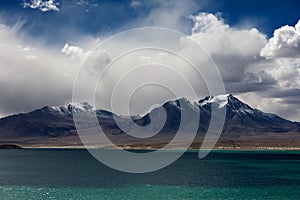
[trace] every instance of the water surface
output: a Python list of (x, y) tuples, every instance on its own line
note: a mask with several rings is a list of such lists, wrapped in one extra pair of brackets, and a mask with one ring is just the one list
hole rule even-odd
[[(159, 171), (143, 174), (128, 174), (111, 169), (94, 159), (86, 150), (64, 149), (43, 149), (35, 150), (26, 149), (22, 150), (0, 150), (0, 199), (300, 199), (300, 151), (213, 151), (206, 158), (199, 160), (197, 151), (191, 151), (184, 154), (181, 158), (171, 165)], [(173, 152), (168, 150), (166, 154)]]

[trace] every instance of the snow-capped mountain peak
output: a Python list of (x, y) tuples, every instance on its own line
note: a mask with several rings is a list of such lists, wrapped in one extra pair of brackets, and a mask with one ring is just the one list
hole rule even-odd
[(226, 94), (224, 95), (208, 96), (198, 102), (199, 106), (201, 107), (212, 104), (217, 104), (217, 107), (220, 108), (224, 108), (225, 106), (231, 110), (233, 112), (240, 115), (249, 114), (254, 114), (256, 111), (248, 105), (239, 100), (239, 99), (235, 97), (231, 94)]
[(231, 112), (241, 116), (249, 115), (254, 117), (255, 119), (259, 116), (267, 118), (273, 118), (271, 119), (281, 118), (277, 116), (278, 115), (263, 112), (257, 109), (252, 108), (252, 107), (245, 103), (244, 103), (237, 98), (231, 94), (225, 94), (227, 95), (208, 96), (198, 102), (199, 107), (204, 107), (209, 105), (213, 103), (217, 104), (218, 108), (222, 108), (227, 107), (227, 112)]
[(92, 106), (86, 102), (81, 102), (83, 103), (69, 103), (62, 106), (51, 106), (49, 110), (51, 111), (62, 115), (75, 113), (84, 112), (95, 112), (96, 110), (97, 109), (93, 106)]
[(228, 103), (228, 102), (232, 95), (230, 94), (226, 94), (224, 95), (208, 96), (198, 102), (201, 107), (206, 105), (209, 104), (213, 103), (218, 104), (218, 108), (222, 108), (226, 106)]

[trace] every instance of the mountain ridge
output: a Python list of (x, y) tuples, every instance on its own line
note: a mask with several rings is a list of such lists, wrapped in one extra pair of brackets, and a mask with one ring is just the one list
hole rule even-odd
[[(225, 123), (220, 140), (224, 141), (239, 140), (296, 140), (300, 139), (300, 123), (290, 121), (271, 113), (266, 113), (252, 107), (230, 94), (224, 95), (208, 96), (195, 102), (191, 102), (184, 98), (168, 101), (161, 105), (153, 109), (144, 115), (139, 117), (135, 116), (120, 116), (106, 110), (97, 109), (85, 102), (77, 104), (71, 103), (60, 106), (46, 106), (27, 113), (23, 113), (10, 116), (0, 119), (0, 143), (38, 143), (42, 140), (44, 144), (51, 143), (78, 144), (80, 143), (74, 123), (72, 115), (75, 113), (84, 112), (91, 114), (96, 114), (100, 125), (109, 138), (118, 143), (127, 143), (130, 141), (134, 143), (149, 143), (170, 141), (181, 126), (188, 133), (195, 124), (198, 124), (197, 134), (196, 139), (202, 140), (208, 128), (210, 122), (212, 105), (215, 105), (217, 109), (226, 109)], [(151, 124), (151, 120), (156, 123), (162, 121), (162, 112), (166, 112), (166, 117), (165, 122), (161, 130), (152, 139), (140, 140), (129, 136), (119, 127), (113, 118), (118, 118), (121, 122), (129, 131), (134, 129), (128, 122), (132, 119), (137, 126), (146, 127)], [(185, 123), (180, 125), (181, 119), (181, 112), (184, 110), (190, 117)], [(200, 113), (199, 120), (195, 117)]]

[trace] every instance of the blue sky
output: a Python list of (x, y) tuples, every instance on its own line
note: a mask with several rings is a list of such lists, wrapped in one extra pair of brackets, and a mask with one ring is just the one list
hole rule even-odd
[[(73, 83), (83, 58), (88, 55), (98, 42), (122, 31), (140, 27), (161, 27), (180, 31), (205, 48), (218, 66), (228, 93), (234, 94), (254, 107), (294, 120), (300, 121), (300, 29), (299, 0), (276, 0), (268, 1), (248, 0), (244, 1), (238, 0), (187, 0), (183, 1), (135, 0), (110, 1), (104, 0), (0, 0), (0, 117), (20, 112), (26, 112), (47, 105), (60, 105), (71, 101)], [(105, 62), (111, 60), (109, 52), (101, 51), (101, 60)], [(131, 44), (124, 40), (114, 47), (118, 49)], [(140, 100), (146, 104), (136, 106), (147, 108), (151, 103), (148, 98)], [(139, 56), (147, 59), (152, 56), (144, 54)], [(103, 104), (98, 106), (106, 108), (110, 106)], [(197, 56), (197, 52), (191, 51), (193, 56)], [(159, 95), (153, 92), (153, 96)], [(118, 69), (114, 75), (119, 73)]]

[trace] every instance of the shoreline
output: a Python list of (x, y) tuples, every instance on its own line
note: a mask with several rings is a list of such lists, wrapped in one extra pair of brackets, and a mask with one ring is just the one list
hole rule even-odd
[[(20, 147), (19, 149), (68, 149), (73, 150), (71, 149), (78, 150), (90, 150), (88, 149), (95, 150), (114, 150), (118, 149), (129, 150), (138, 150), (153, 151), (161, 149), (161, 148), (153, 147), (131, 147), (129, 146), (124, 148), (104, 147), (91, 146), (87, 147), (83, 146), (71, 146), (67, 145), (57, 146), (51, 146), (46, 145), (40, 146), (22, 146), (16, 145)], [(213, 151), (225, 151), (229, 150), (244, 151), (273, 151), (271, 150), (277, 151), (281, 150), (282, 151), (300, 151), (300, 147), (254, 147), (256, 148), (249, 147), (245, 147), (241, 148), (237, 147), (216, 147), (211, 150)], [(162, 149), (164, 151), (172, 151), (176, 150), (181, 151), (208, 151), (208, 149), (204, 149), (200, 150), (200, 148), (190, 148), (188, 149), (180, 147), (173, 147), (175, 148)]]

